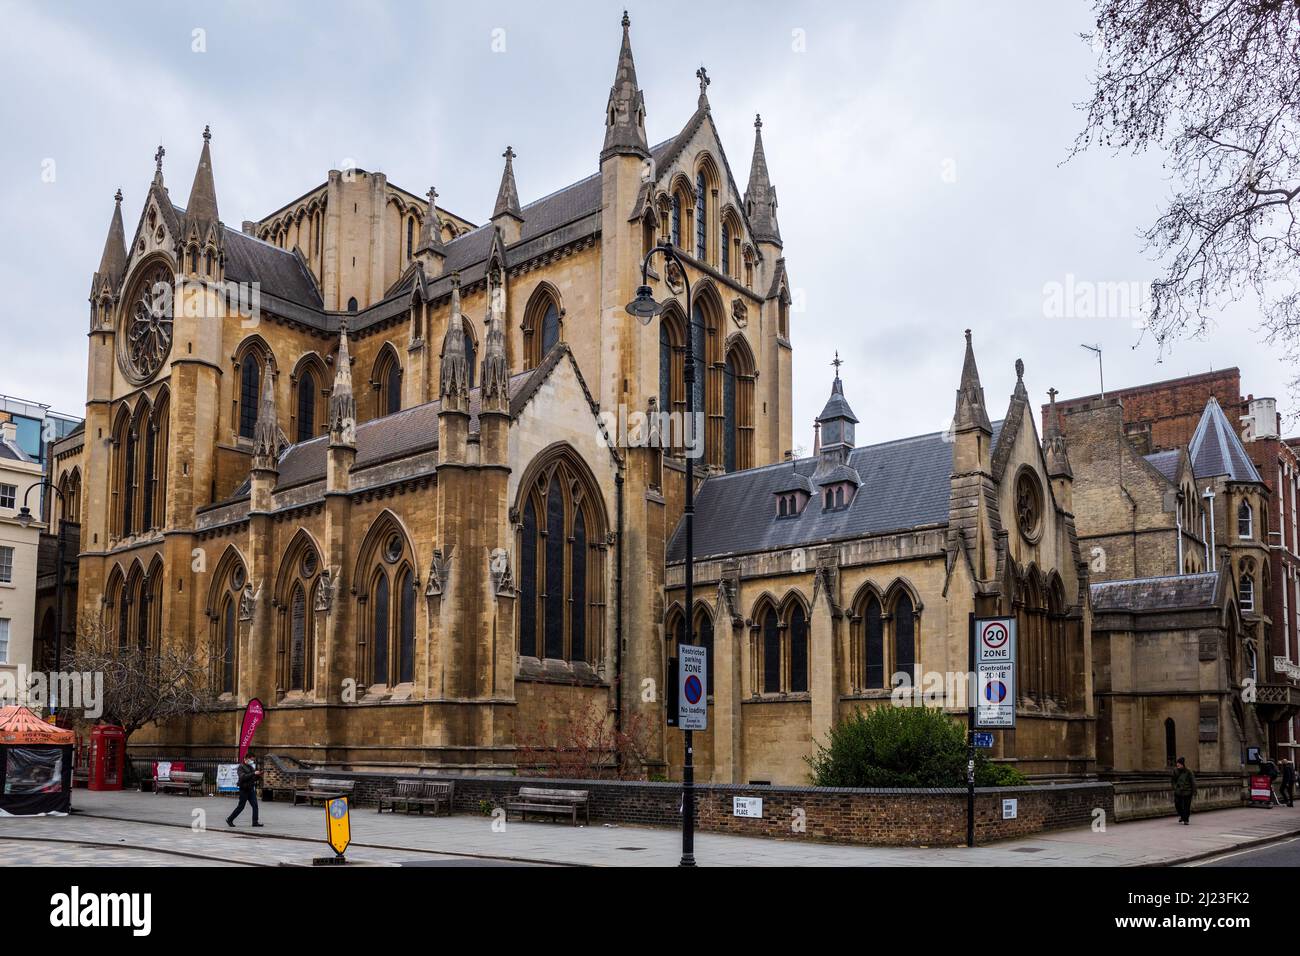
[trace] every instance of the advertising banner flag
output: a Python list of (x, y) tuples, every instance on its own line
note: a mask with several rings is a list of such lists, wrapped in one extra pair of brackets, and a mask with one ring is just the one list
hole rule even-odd
[(238, 759), (241, 764), (244, 760), (256, 730), (264, 716), (264, 709), (260, 699), (254, 698), (249, 701), (242, 719), (239, 746)]

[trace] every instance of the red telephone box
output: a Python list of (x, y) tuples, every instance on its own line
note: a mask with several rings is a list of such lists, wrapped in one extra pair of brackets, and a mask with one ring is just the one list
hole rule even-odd
[(121, 727), (109, 725), (97, 725), (92, 728), (91, 735), (88, 790), (121, 790), (123, 786), (125, 758), (125, 733)]

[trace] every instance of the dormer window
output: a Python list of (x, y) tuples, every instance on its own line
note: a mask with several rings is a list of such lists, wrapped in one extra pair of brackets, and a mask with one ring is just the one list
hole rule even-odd
[(802, 511), (810, 499), (810, 495), (806, 492), (799, 490), (781, 491), (776, 494), (777, 504), (777, 518), (788, 518), (798, 516)]
[(856, 488), (851, 482), (844, 481), (825, 486), (822, 491), (823, 511), (841, 510), (845, 508), (852, 502)]

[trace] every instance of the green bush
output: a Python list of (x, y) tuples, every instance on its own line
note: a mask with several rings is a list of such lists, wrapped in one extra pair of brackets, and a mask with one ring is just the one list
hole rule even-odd
[[(826, 745), (818, 744), (818, 752), (808, 759), (814, 786), (899, 788), (964, 787), (966, 783), (967, 744), (965, 727), (936, 707), (883, 707), (856, 713), (832, 729)], [(1022, 774), (1010, 766), (991, 763), (982, 751), (976, 751), (976, 785), (984, 787), (1020, 785), (1026, 781)]]

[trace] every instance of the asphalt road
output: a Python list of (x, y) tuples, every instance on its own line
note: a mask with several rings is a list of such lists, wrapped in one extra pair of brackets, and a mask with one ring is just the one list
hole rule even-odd
[(1300, 866), (1300, 837), (1292, 837), (1281, 842), (1225, 854), (1197, 864), (1206, 867), (1289, 867)]

